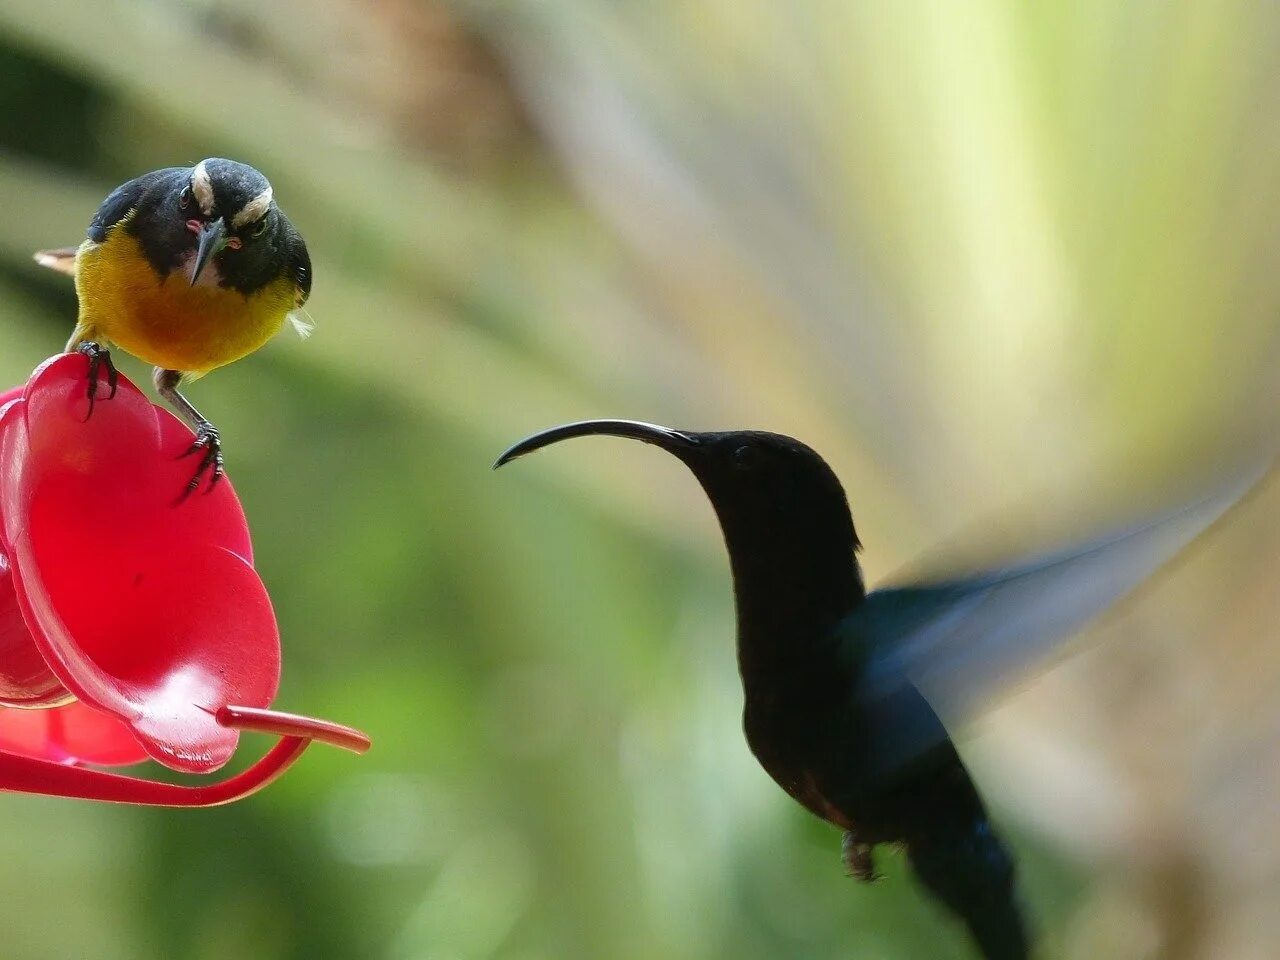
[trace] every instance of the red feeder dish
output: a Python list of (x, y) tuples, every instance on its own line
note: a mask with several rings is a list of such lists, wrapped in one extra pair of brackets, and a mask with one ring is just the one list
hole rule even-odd
[[(177, 457), (195, 440), (189, 428), (150, 401), (123, 376), (110, 400), (102, 383), (91, 418), (88, 414), (88, 360), (76, 353), (47, 360), (23, 387), (0, 395), (0, 789), (147, 804), (194, 806), (226, 803), (256, 791), (280, 774), (315, 739), (363, 753), (368, 737), (347, 727), (267, 710), (277, 690), (280, 667), (279, 634), (269, 597), (253, 566), (250, 536), (243, 510), (228, 480), (179, 502), (191, 469)], [(281, 735), (282, 741), (250, 770), (216, 785), (184, 787), (118, 776), (81, 766), (134, 763), (148, 756), (175, 770), (204, 774), (221, 768), (234, 752), (242, 728)]]

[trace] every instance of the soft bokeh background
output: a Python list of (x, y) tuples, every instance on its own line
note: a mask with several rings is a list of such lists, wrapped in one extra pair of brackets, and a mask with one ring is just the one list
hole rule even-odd
[[(214, 812), (144, 812), (0, 794), (0, 953), (8, 960), (62, 957), (448, 960), (966, 958), (963, 938), (906, 880), (899, 856), (881, 856), (886, 882), (862, 888), (841, 877), (838, 835), (788, 802), (751, 761), (741, 737), (727, 570), (712, 514), (680, 467), (641, 445), (582, 440), (493, 475), (488, 464), (508, 442), (552, 422), (625, 415), (692, 428), (751, 426), (793, 433), (823, 451), (846, 482), (874, 581), (921, 557), (990, 558), (1078, 533), (1195, 480), (1245, 437), (1271, 435), (1280, 331), (1280, 9), (1245, 3), (971, 0), (953, 3), (609, 0), (279, 0), (4, 0), (0, 23), (0, 382), (14, 383), (65, 342), (76, 309), (69, 282), (30, 263), (32, 249), (75, 242), (110, 187), (147, 169), (225, 154), (260, 166), (311, 245), (316, 275), (311, 342), (290, 337), (193, 387), (192, 399), (220, 425), (286, 636), (282, 706), (360, 724), (376, 741), (364, 759), (317, 749), (269, 792)], [(1280, 600), (1274, 585), (1280, 493), (1265, 489), (1186, 562), (1073, 645), (1050, 673), (1016, 687), (957, 732), (981, 787), (1013, 844), (1047, 958), (1268, 958), (1280, 955)]]

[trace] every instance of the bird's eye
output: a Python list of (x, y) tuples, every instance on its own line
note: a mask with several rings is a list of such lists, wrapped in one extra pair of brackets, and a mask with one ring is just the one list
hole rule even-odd
[(192, 197), (192, 193), (190, 185), (186, 185), (181, 192), (179, 198), (180, 208), (185, 209), (189, 207)]
[(735, 449), (732, 454), (732, 459), (735, 466), (745, 470), (753, 470), (761, 464), (763, 457), (758, 447), (751, 445), (743, 445)]
[(267, 220), (265, 216), (255, 224), (250, 232), (250, 238), (257, 238), (262, 236), (266, 229), (267, 225)]

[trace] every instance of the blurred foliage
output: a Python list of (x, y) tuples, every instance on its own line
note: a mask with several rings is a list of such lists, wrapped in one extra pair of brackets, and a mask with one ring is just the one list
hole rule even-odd
[[(271, 790), (240, 806), (198, 814), (120, 809), (5, 796), (0, 866), (5, 960), (53, 957), (455, 960), (603, 958), (967, 958), (960, 934), (907, 884), (900, 857), (883, 856), (885, 883), (861, 888), (841, 877), (838, 836), (787, 801), (755, 766), (741, 739), (727, 572), (712, 514), (679, 466), (629, 445), (581, 442), (492, 476), (492, 457), (527, 431), (582, 416), (631, 416), (695, 428), (754, 426), (795, 434), (825, 453), (850, 490), (872, 580), (943, 541), (980, 555), (1070, 534), (1205, 472), (1215, 457), (1273, 429), (1280, 273), (1273, 267), (1280, 230), (1280, 12), (1253, 4), (970, 1), (952, 4), (674, 0), (380, 0), (107, 0), (60, 3), (7, 0), (0, 8), (0, 381), (11, 384), (64, 343), (76, 310), (70, 284), (30, 263), (31, 250), (74, 242), (111, 186), (148, 169), (224, 154), (261, 167), (313, 250), (315, 338), (288, 339), (198, 384), (192, 396), (220, 425), (286, 639), (282, 705), (364, 726), (376, 747), (361, 760), (318, 750)], [(963, 746), (1019, 857), (1026, 896), (1051, 956), (1265, 958), (1279, 947), (1280, 841), (1274, 822), (1278, 733), (1274, 497), (1264, 493), (1216, 542), (1095, 632), (1080, 654), (980, 719)]]

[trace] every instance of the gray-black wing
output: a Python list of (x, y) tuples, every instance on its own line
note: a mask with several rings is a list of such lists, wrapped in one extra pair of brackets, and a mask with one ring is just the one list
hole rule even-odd
[(102, 203), (89, 224), (87, 235), (92, 242), (99, 243), (104, 240), (109, 229), (125, 218), (138, 204), (142, 197), (155, 187), (185, 175), (188, 168), (172, 167), (151, 172), (129, 181), (114, 189)]
[[(939, 714), (951, 720), (963, 718), (1000, 686), (1035, 663), (1130, 592), (1209, 527), (1268, 474), (1270, 460), (1186, 504), (1082, 544), (996, 570), (936, 582), (887, 587), (872, 592), (840, 628), (846, 657), (857, 666), (860, 699), (869, 709), (882, 702), (890, 714), (905, 685), (920, 691)], [(895, 748), (903, 762), (925, 747), (937, 729), (925, 723), (920, 730), (904, 729)]]

